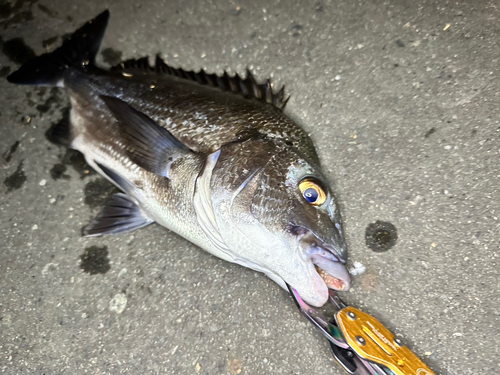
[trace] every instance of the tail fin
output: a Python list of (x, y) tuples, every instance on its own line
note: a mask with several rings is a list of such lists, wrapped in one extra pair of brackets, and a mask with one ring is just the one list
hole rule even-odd
[(110, 11), (106, 10), (99, 15), (93, 20), (87, 23), (73, 34), (70, 39), (64, 42), (62, 46), (50, 53), (44, 54), (33, 59), (25, 63), (19, 69), (8, 76), (7, 80), (12, 83), (27, 85), (61, 86), (64, 72), (67, 68), (76, 64), (89, 65), (94, 64), (95, 58), (98, 51), (107, 26)]

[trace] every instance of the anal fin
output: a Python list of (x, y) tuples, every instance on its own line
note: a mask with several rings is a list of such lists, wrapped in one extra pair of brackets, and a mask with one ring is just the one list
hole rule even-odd
[(106, 167), (98, 162), (94, 161), (97, 167), (100, 168), (102, 172), (124, 192), (129, 194), (135, 190), (135, 186), (129, 181), (124, 178), (120, 175), (111, 169)]
[(106, 234), (117, 234), (130, 232), (148, 225), (154, 221), (145, 215), (143, 211), (129, 197), (124, 194), (119, 193), (114, 195), (111, 200), (101, 211), (95, 219), (87, 226), (83, 229), (83, 235), (86, 237), (98, 236)]

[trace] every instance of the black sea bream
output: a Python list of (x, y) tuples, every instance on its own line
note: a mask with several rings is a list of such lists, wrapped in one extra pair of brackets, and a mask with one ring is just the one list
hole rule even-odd
[(264, 273), (282, 287), (292, 286), (307, 303), (320, 307), (328, 300), (328, 287), (347, 291), (350, 281), (345, 265), (347, 255), (340, 214), (334, 197), (323, 174), (312, 142), (305, 132), (281, 112), (286, 104), (283, 92), (274, 93), (270, 84), (257, 84), (249, 72), (245, 79), (170, 68), (158, 57), (153, 67), (144, 59), (127, 61), (107, 71), (96, 67), (95, 60), (109, 17), (107, 10), (80, 29), (58, 49), (28, 62), (7, 78), (12, 83), (34, 85), (53, 85), (65, 88), (71, 100), (70, 122), (55, 129), (52, 137), (66, 146), (81, 152), (94, 169), (121, 189), (83, 233), (88, 236), (129, 232), (155, 222), (179, 234), (217, 257)]

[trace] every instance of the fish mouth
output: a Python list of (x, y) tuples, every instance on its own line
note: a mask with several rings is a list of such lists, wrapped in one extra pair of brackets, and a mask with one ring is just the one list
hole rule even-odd
[(349, 290), (350, 286), (350, 277), (345, 265), (339, 262), (331, 261), (320, 256), (312, 256), (312, 262), (315, 267), (315, 271), (322, 280), (326, 284), (327, 288), (339, 291), (345, 291)]
[(309, 230), (305, 228), (301, 228), (301, 232), (298, 237), (300, 247), (305, 251), (306, 260), (312, 262), (314, 276), (319, 277), (326, 284), (327, 288), (339, 291), (345, 291), (349, 290), (351, 281), (350, 275), (345, 266), (345, 261), (335, 249), (321, 240)]

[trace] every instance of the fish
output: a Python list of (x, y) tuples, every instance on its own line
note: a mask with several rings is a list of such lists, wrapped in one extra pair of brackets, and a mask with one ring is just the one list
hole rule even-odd
[(291, 287), (310, 305), (321, 307), (328, 299), (328, 289), (347, 291), (351, 281), (346, 267), (347, 247), (338, 203), (321, 168), (320, 161), (312, 141), (305, 131), (283, 113), (287, 100), (283, 87), (277, 92), (270, 81), (259, 83), (248, 70), (245, 77), (211, 74), (203, 70), (196, 72), (171, 67), (158, 56), (152, 65), (147, 58), (127, 60), (107, 70), (96, 65), (96, 58), (111, 14), (106, 10), (80, 28), (58, 48), (28, 61), (6, 78), (13, 84), (59, 87), (67, 92), (71, 105), (69, 120), (56, 125), (49, 136), (56, 143), (81, 152), (90, 166), (120, 189), (82, 233), (87, 236), (128, 233), (156, 222), (219, 258), (265, 274), (285, 290)]

